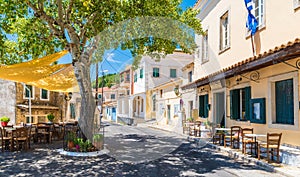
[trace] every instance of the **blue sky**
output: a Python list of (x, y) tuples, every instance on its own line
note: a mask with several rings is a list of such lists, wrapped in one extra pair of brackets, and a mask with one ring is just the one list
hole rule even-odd
[[(99, 74), (100, 72), (99, 77), (101, 74), (101, 70), (108, 70), (108, 73), (116, 73), (120, 71), (125, 68), (126, 65), (131, 64), (131, 63), (133, 59), (129, 51), (127, 50), (115, 49), (117, 50), (111, 49), (113, 50), (106, 51), (103, 57), (103, 62), (100, 63)], [(197, 0), (183, 0), (181, 7), (185, 10), (186, 8), (191, 7), (194, 5)], [(59, 63), (71, 63), (71, 55), (68, 54), (59, 60)], [(95, 71), (94, 66), (92, 66), (91, 76), (92, 75), (94, 75)]]

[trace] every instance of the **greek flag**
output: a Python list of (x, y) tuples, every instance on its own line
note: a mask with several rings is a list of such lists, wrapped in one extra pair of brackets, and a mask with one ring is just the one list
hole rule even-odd
[(247, 17), (246, 27), (251, 31), (251, 35), (254, 35), (257, 29), (258, 23), (254, 15), (254, 4), (252, 0), (244, 0), (248, 13), (248, 19)]

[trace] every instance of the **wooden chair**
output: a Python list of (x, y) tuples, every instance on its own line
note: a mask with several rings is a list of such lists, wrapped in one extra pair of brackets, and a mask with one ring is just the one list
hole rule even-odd
[(37, 137), (39, 142), (50, 143), (51, 143), (52, 137), (52, 132), (50, 131), (51, 127), (47, 125), (38, 125), (37, 128)]
[[(252, 137), (248, 137), (244, 134), (253, 134), (253, 128), (242, 128), (241, 132), (242, 140), (242, 153), (246, 154), (247, 147), (250, 147), (251, 153), (252, 155), (252, 150), (254, 149), (255, 151), (255, 148), (257, 145), (254, 138)], [(246, 145), (251, 145), (249, 146)]]
[(217, 124), (216, 127), (215, 126), (213, 131), (214, 133), (212, 140), (213, 142), (213, 144), (217, 144), (218, 143), (220, 145), (223, 139), (224, 133), (219, 131), (216, 131), (215, 128), (220, 128), (221, 128), (220, 124)]
[(188, 126), (186, 121), (184, 119), (182, 122), (183, 134), (189, 133), (189, 126)]
[(28, 127), (20, 127), (22, 128), (17, 128), (17, 129), (13, 131), (13, 139), (15, 146), (16, 144), (16, 149), (18, 150), (22, 149), (23, 150), (27, 150), (28, 148)]
[[(282, 133), (267, 133), (267, 142), (265, 143), (260, 143), (258, 146), (258, 160), (260, 160), (260, 157), (261, 153), (267, 153), (267, 160), (269, 164), (272, 158), (272, 160), (274, 160), (274, 154), (276, 157), (276, 162), (279, 163), (280, 161), (279, 155), (280, 143), (282, 135)], [(270, 157), (271, 154), (271, 159)]]
[(7, 136), (7, 134), (4, 128), (0, 127), (1, 144), (2, 151), (3, 153), (5, 149), (9, 149), (8, 145), (9, 146), (10, 145), (11, 137)]
[(240, 144), (239, 146), (240, 139), (239, 141), (240, 136), (241, 128), (240, 126), (232, 126), (229, 135), (225, 135), (224, 138), (224, 147), (226, 147), (226, 143), (229, 142), (230, 142), (230, 147), (233, 148), (234, 148), (234, 144), (236, 143), (237, 145), (237, 149), (239, 149)]

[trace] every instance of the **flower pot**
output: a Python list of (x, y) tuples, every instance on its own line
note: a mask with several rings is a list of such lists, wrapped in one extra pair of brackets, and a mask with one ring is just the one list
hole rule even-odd
[(9, 122), (1, 122), (2, 127), (6, 127), (8, 123)]
[(69, 149), (71, 149), (75, 147), (74, 142), (72, 141), (68, 141), (68, 145), (67, 145)]

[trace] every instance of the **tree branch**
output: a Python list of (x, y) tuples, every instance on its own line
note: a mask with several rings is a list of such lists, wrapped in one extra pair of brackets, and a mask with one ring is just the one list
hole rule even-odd
[(72, 0), (70, 0), (69, 5), (66, 11), (66, 18), (65, 16), (66, 19), (67, 24), (69, 21), (73, 6), (74, 1)]
[(58, 21), (63, 25), (64, 24), (63, 21), (63, 11), (62, 4), (62, 0), (57, 0), (58, 12)]

